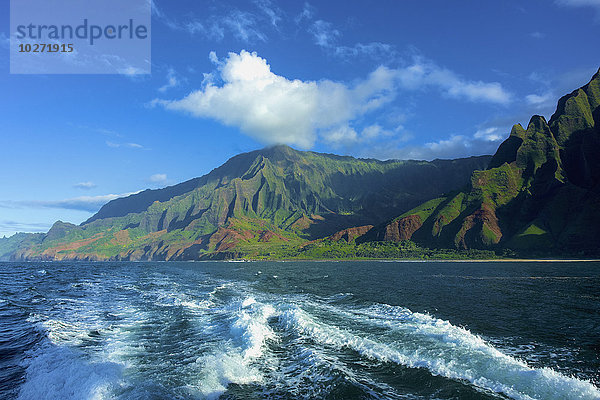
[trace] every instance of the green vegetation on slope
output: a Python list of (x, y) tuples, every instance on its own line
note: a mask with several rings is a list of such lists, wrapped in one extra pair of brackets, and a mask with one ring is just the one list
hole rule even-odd
[[(441, 246), (465, 249), (477, 248), (498, 250), (503, 248), (535, 252), (599, 254), (600, 247), (600, 70), (587, 85), (560, 99), (555, 113), (548, 123), (542, 116), (533, 116), (526, 130), (520, 125), (514, 126), (508, 139), (501, 144), (486, 170), (473, 172), (469, 187), (454, 195), (425, 203), (379, 227), (379, 232), (370, 235), (382, 238), (382, 232), (387, 232), (386, 237), (400, 237), (414, 240), (423, 245), (437, 247)], [(405, 228), (397, 235), (390, 235), (389, 230)], [(411, 225), (410, 231), (405, 230), (409, 221)], [(416, 219), (420, 224), (414, 226)]]
[(285, 146), (277, 146), (238, 155), (203, 177), (159, 190), (146, 191), (107, 203), (97, 214), (80, 226), (58, 222), (40, 242), (17, 255), (23, 258), (58, 259), (196, 259), (235, 249), (256, 249), (280, 246), (300, 246), (309, 241), (326, 237), (342, 229), (369, 223), (380, 223), (433, 197), (465, 185), (471, 172), (485, 167), (490, 159), (486, 156), (456, 160), (414, 161), (383, 161), (297, 151)]

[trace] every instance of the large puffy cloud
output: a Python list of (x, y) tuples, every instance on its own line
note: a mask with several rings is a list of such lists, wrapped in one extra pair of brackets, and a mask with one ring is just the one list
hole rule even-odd
[(497, 83), (490, 83), (465, 81), (452, 72), (429, 63), (416, 61), (408, 67), (396, 69), (380, 66), (363, 79), (351, 85), (329, 80), (312, 81), (292, 80), (272, 72), (268, 62), (257, 55), (243, 50), (239, 54), (231, 53), (221, 62), (211, 52), (211, 59), (219, 65), (220, 84), (213, 79), (207, 79), (203, 88), (195, 91), (180, 100), (169, 100), (157, 99), (152, 102), (171, 110), (188, 112), (197, 117), (215, 119), (228, 126), (238, 127), (242, 132), (263, 143), (270, 144), (283, 143), (305, 148), (311, 148), (320, 134), (324, 140), (335, 142), (346, 139), (357, 141), (361, 139), (354, 124), (356, 120), (368, 113), (378, 109), (393, 100), (399, 90), (415, 90), (433, 87), (443, 91), (448, 97), (477, 101), (506, 103), (511, 96)]
[(239, 55), (231, 52), (220, 66), (220, 77), (223, 83), (220, 87), (209, 81), (204, 88), (191, 93), (183, 99), (174, 101), (160, 100), (154, 101), (168, 109), (188, 112), (198, 117), (212, 118), (230, 126), (238, 127), (245, 133), (261, 142), (269, 144), (280, 143), (295, 145), (302, 148), (310, 148), (316, 140), (318, 131), (343, 126), (355, 118), (381, 106), (393, 98), (394, 78), (392, 71), (384, 67), (378, 68), (364, 80), (351, 87), (331, 80), (311, 81), (291, 80), (273, 73), (266, 61), (255, 53), (241, 51)]

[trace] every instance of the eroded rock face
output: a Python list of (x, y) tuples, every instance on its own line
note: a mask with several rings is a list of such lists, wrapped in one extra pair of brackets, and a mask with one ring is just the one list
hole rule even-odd
[(435, 247), (478, 248), (499, 248), (554, 250), (597, 254), (600, 248), (600, 139), (600, 69), (588, 84), (560, 99), (556, 111), (548, 122), (541, 116), (533, 116), (525, 130), (520, 124), (514, 126), (508, 138), (499, 147), (487, 169), (473, 172), (469, 186), (462, 190), (437, 199), (432, 207), (432, 200), (407, 212), (408, 216), (394, 219), (373, 236), (380, 240), (397, 241), (417, 237), (419, 242)]
[(365, 234), (373, 228), (373, 225), (367, 225), (345, 229), (335, 233), (330, 238), (334, 241), (338, 241), (343, 240), (349, 243), (353, 241), (357, 238)]
[(417, 215), (408, 215), (408, 216), (394, 221), (389, 224), (385, 227), (385, 231), (382, 239), (386, 241), (392, 241), (396, 242), (404, 240), (410, 240), (415, 232), (422, 226), (422, 222), (421, 218)]
[[(240, 246), (252, 247), (256, 243), (285, 242), (287, 237), (298, 243), (329, 237), (339, 231), (352, 228), (343, 234), (343, 240), (352, 242), (365, 231), (362, 226), (380, 224), (422, 202), (466, 185), (472, 171), (486, 167), (491, 157), (483, 156), (452, 160), (416, 161), (363, 159), (297, 150), (282, 145), (237, 155), (205, 176), (162, 189), (148, 190), (109, 202), (81, 226), (58, 222), (43, 238), (33, 237), (3, 246), (0, 241), (0, 257), (49, 258), (150, 259), (196, 259), (212, 252), (238, 252)], [(85, 242), (98, 233), (105, 235), (100, 240)]]

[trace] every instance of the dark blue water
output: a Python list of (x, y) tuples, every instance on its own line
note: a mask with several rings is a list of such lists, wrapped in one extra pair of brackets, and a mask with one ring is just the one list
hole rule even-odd
[(0, 399), (202, 399), (311, 398), (338, 399), (600, 399), (600, 262), (445, 262), (353, 262), (149, 263), (0, 263)]

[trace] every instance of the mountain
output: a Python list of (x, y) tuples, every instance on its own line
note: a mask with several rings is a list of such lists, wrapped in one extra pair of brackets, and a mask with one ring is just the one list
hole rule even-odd
[(276, 146), (235, 156), (205, 176), (158, 190), (148, 190), (107, 203), (96, 214), (79, 226), (58, 221), (41, 240), (13, 246), (11, 257), (15, 259), (164, 260), (182, 260), (240, 255), (300, 246), (344, 229), (367, 224), (377, 225), (416, 206), (426, 200), (465, 186), (471, 173), (488, 165), (491, 157), (485, 156), (454, 160), (416, 161), (382, 161), (300, 151), (284, 146)]
[(600, 250), (600, 69), (588, 84), (561, 98), (555, 112), (548, 121), (537, 115), (532, 117), (526, 129), (519, 124), (513, 127), (509, 137), (499, 147), (486, 170), (473, 172), (468, 188), (426, 202), (371, 230), (356, 240), (360, 242), (379, 240), (392, 241), (410, 240), (431, 247), (510, 249), (527, 254), (535, 252), (561, 254), (559, 253), (598, 254)]

